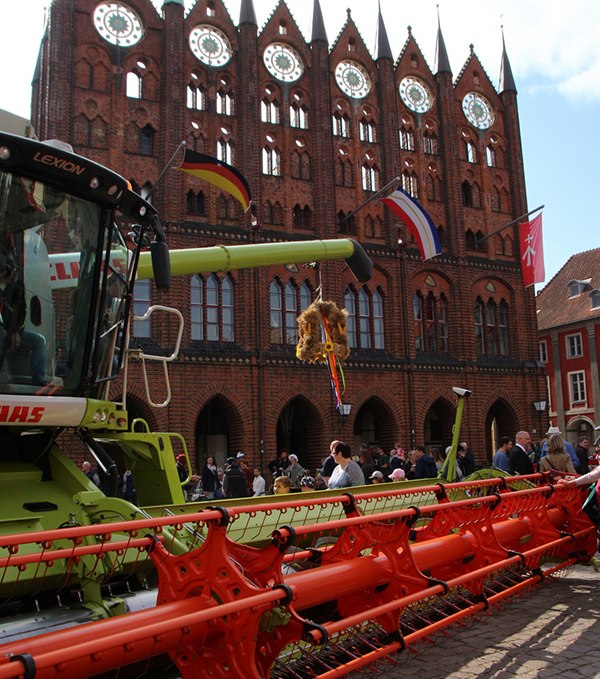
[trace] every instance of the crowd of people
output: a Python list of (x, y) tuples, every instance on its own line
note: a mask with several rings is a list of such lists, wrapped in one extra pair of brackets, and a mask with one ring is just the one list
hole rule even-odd
[[(436, 478), (444, 474), (446, 457), (450, 452), (450, 446), (443, 452), (436, 447), (428, 451), (421, 444), (406, 452), (398, 442), (387, 454), (380, 446), (361, 445), (357, 453), (353, 454), (350, 445), (343, 441), (333, 440), (320, 468), (313, 470), (306, 469), (300, 464), (298, 456), (283, 449), (268, 464), (264, 474), (259, 468), (249, 466), (244, 451), (227, 458), (224, 468), (219, 467), (214, 456), (208, 456), (199, 474), (192, 474), (187, 468), (185, 454), (176, 456), (176, 467), (187, 501), (193, 501), (247, 497), (342, 488), (368, 484), (400, 483), (407, 480)], [(550, 427), (543, 440), (534, 445), (528, 431), (519, 431), (512, 437), (502, 437), (492, 461), (492, 468), (511, 474), (522, 475), (545, 472), (562, 483), (577, 485), (597, 484), (596, 493), (589, 493), (593, 507), (600, 515), (600, 467), (593, 464), (600, 456), (600, 445), (592, 448), (590, 436), (581, 436), (576, 447), (566, 441), (558, 427)], [(455, 480), (460, 481), (476, 471), (477, 464), (468, 443), (462, 442), (457, 446)], [(135, 485), (131, 470), (126, 470), (119, 480), (119, 495), (135, 503)], [(102, 479), (86, 460), (82, 465), (82, 471), (92, 482), (102, 488)]]
[[(235, 498), (350, 487), (365, 484), (390, 483), (422, 478), (435, 478), (442, 467), (445, 457), (437, 448), (428, 453), (424, 446), (418, 445), (407, 453), (398, 442), (387, 454), (381, 447), (362, 445), (357, 453), (353, 453), (350, 445), (343, 441), (335, 440), (330, 443), (330, 452), (322, 461), (321, 467), (311, 470), (304, 468), (300, 463), (297, 455), (282, 448), (275, 458), (267, 464), (265, 472), (248, 464), (245, 453), (241, 450), (234, 456), (228, 457), (223, 469), (218, 466), (213, 456), (208, 457), (199, 475), (192, 475), (184, 488), (188, 500)], [(457, 456), (457, 479), (467, 476), (475, 470), (475, 460), (467, 443), (460, 443)], [(181, 455), (176, 459), (182, 483), (188, 476), (184, 466), (185, 456)]]

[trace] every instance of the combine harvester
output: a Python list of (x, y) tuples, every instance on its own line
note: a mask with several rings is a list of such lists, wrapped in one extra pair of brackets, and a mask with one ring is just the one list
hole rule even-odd
[[(169, 253), (155, 210), (114, 173), (58, 147), (0, 133), (0, 287), (2, 302), (0, 337), (0, 555), (0, 677), (79, 679), (86, 676), (279, 677), (338, 677), (400, 651), (433, 632), (476, 613), (574, 563), (588, 560), (595, 551), (595, 528), (580, 510), (581, 496), (576, 488), (551, 485), (545, 476), (499, 477), (457, 484), (364, 486), (347, 493), (335, 491), (221, 502), (219, 506), (185, 504), (173, 453), (186, 445), (178, 434), (152, 432), (139, 420), (129, 424), (125, 404), (108, 401), (108, 386), (128, 363), (128, 329), (134, 279), (152, 277), (161, 290), (169, 285), (170, 269), (179, 274), (304, 261), (344, 259), (362, 281), (369, 277), (370, 263), (356, 242), (344, 240), (208, 248)], [(68, 434), (76, 435), (111, 474), (112, 489), (104, 494), (77, 468), (62, 445)], [(116, 497), (116, 454), (135, 472), (139, 507)], [(139, 358), (167, 363), (177, 355)]]

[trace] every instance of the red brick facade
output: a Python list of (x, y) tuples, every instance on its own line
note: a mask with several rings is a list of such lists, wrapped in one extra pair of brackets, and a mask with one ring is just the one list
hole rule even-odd
[[(350, 15), (333, 44), (326, 43), (324, 28), (313, 22), (313, 38), (307, 44), (284, 2), (279, 3), (262, 30), (255, 25), (251, 0), (242, 1), (242, 23), (236, 25), (220, 0), (200, 0), (186, 16), (182, 2), (167, 0), (159, 14), (148, 0), (132, 0), (126, 4), (142, 19), (143, 37), (131, 47), (112, 45), (97, 33), (92, 18), (98, 0), (54, 0), (35, 78), (32, 119), (40, 138), (56, 137), (72, 143), (76, 151), (115, 169), (139, 187), (154, 183), (179, 143), (214, 156), (219, 142), (230, 145), (233, 164), (248, 178), (259, 221), (255, 228), (215, 187), (170, 170), (152, 197), (164, 221), (171, 248), (350, 236), (359, 240), (375, 263), (373, 280), (361, 287), (343, 263), (323, 263), (319, 269), (299, 267), (299, 274), (277, 267), (242, 270), (231, 274), (234, 299), (234, 341), (192, 340), (190, 325), (190, 276), (176, 278), (168, 295), (152, 292), (152, 302), (181, 308), (187, 321), (180, 359), (171, 367), (172, 403), (166, 410), (152, 411), (146, 405), (140, 378), (130, 383), (132, 413), (146, 417), (152, 428), (182, 432), (198, 465), (209, 452), (221, 458), (243, 448), (254, 462), (263, 465), (283, 446), (298, 453), (303, 466), (317, 467), (332, 438), (376, 443), (388, 449), (397, 440), (406, 448), (414, 444), (448, 446), (454, 417), (454, 385), (472, 390), (463, 421), (463, 434), (481, 463), (489, 462), (497, 437), (535, 426), (533, 405), (545, 392), (543, 373), (538, 366), (534, 293), (522, 286), (515, 227), (481, 241), (527, 209), (516, 90), (506, 85), (499, 94), (473, 52), (455, 80), (444, 66), (431, 70), (411, 32), (395, 63), (379, 35), (380, 54), (371, 57)], [(320, 282), (324, 297), (343, 307), (348, 290), (371, 306), (375, 295), (383, 302), (383, 348), (354, 348), (344, 367), (347, 389), (343, 400), (353, 405), (349, 417), (335, 411), (326, 367), (301, 364), (295, 357), (293, 344), (272, 342), (269, 288), (274, 279), (283, 286), (307, 284), (314, 298)], [(438, 226), (444, 254), (424, 263), (408, 230), (376, 199), (349, 220), (339, 221), (373, 194), (363, 189), (362, 166), (373, 172), (379, 188), (403, 173), (418, 186), (417, 195)], [(191, 51), (188, 40), (193, 27), (208, 24), (219, 29), (231, 43), (232, 59), (216, 67), (203, 64)], [(275, 41), (291, 46), (304, 64), (302, 75), (293, 82), (283, 82), (269, 74), (263, 61), (264, 50)], [(336, 83), (335, 70), (341, 60), (357, 62), (371, 79), (371, 90), (362, 98), (348, 97)], [(399, 85), (408, 74), (421, 80), (435, 99), (432, 109), (423, 113), (409, 110), (399, 95)], [(488, 129), (477, 129), (464, 117), (463, 96), (474, 91), (490, 103), (495, 121)], [(278, 152), (280, 174), (263, 174), (262, 148)], [(158, 346), (169, 347), (175, 330), (155, 324), (153, 335)], [(126, 96), (128, 73), (135, 73), (141, 84), (141, 96)], [(203, 96), (200, 109), (185, 104), (188, 84)], [(189, 213), (189, 191), (204, 195), (200, 214)], [(278, 108), (279, 120), (263, 121), (262, 99)], [(473, 312), (476, 303), (486, 313), (478, 343)], [(416, 292), (423, 303), (423, 322), (416, 323), (413, 311)], [(347, 127), (347, 135), (334, 133), (331, 120), (336, 113)], [(365, 337), (374, 338), (373, 305), (365, 320)], [(438, 315), (432, 325), (425, 317), (429, 303)], [(143, 148), (142, 136), (149, 135), (151, 145)]]

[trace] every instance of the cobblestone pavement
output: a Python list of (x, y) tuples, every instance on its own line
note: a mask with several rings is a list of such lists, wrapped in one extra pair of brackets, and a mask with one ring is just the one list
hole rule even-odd
[(507, 679), (512, 678), (575, 679), (600, 677), (600, 574), (589, 566), (577, 565), (572, 569), (548, 580), (524, 595), (507, 600), (481, 617), (460, 626), (454, 626), (445, 633), (439, 633), (426, 642), (380, 662), (377, 666), (349, 675), (353, 679), (376, 677), (380, 679)]

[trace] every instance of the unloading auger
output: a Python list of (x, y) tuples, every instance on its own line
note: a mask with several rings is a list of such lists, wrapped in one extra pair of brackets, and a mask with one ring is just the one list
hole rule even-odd
[(108, 587), (112, 576), (123, 569), (128, 554), (135, 553), (137, 564), (126, 569), (131, 581), (152, 562), (157, 578), (156, 603), (148, 608), (33, 636), (25, 630), (0, 646), (0, 679), (23, 676), (77, 679), (116, 670), (148, 668), (150, 660), (168, 657), (182, 677), (291, 678), (338, 677), (404, 649), (436, 631), (489, 608), (502, 599), (513, 596), (572, 564), (589, 559), (595, 550), (595, 528), (580, 510), (581, 496), (577, 488), (551, 485), (543, 474), (529, 477), (501, 477), (459, 484), (436, 484), (419, 488), (303, 496), (283, 502), (211, 507), (200, 512), (6, 536), (0, 539), (1, 571), (34, 572), (39, 581), (59, 563), (64, 587), (74, 566), (85, 559), (91, 576), (101, 569)]

